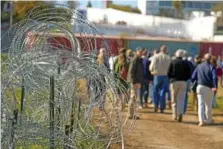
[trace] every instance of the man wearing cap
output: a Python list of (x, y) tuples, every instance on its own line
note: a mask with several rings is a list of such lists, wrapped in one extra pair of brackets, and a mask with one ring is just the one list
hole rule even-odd
[(168, 83), (169, 83), (167, 74), (169, 65), (170, 63), (170, 58), (167, 54), (167, 47), (168, 46), (164, 45), (160, 47), (160, 52), (153, 57), (149, 68), (152, 75), (154, 75), (153, 85), (153, 89), (154, 107), (154, 112), (157, 112), (158, 110), (159, 104), (160, 102), (160, 112), (163, 113), (165, 108), (165, 103), (166, 93), (168, 89)]
[(201, 64), (199, 64), (193, 73), (191, 80), (193, 82), (197, 81), (197, 89), (196, 89), (198, 101), (198, 110), (199, 126), (203, 126), (204, 124), (208, 124), (212, 123), (212, 101), (214, 94), (217, 90), (217, 85), (216, 80), (217, 76), (216, 69), (210, 62), (211, 58), (212, 57), (210, 53), (208, 53), (204, 55), (205, 60), (206, 61)]
[(170, 85), (172, 104), (172, 116), (173, 120), (178, 120), (178, 122), (181, 122), (182, 120), (183, 115), (184, 111), (184, 97), (186, 89), (187, 83), (186, 84), (187, 80), (191, 77), (190, 67), (188, 63), (182, 59), (184, 55), (184, 51), (180, 49), (176, 51), (176, 59), (172, 60), (169, 67), (168, 72), (168, 76), (170, 81)]

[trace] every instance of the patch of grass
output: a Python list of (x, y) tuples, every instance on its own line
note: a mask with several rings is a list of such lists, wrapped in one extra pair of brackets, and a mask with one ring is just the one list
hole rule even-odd
[(6, 68), (6, 64), (3, 63), (8, 59), (8, 54), (3, 54), (5, 53), (1, 54), (1, 73), (3, 74), (5, 72)]
[[(219, 112), (223, 112), (223, 89), (221, 86), (220, 88), (220, 84), (218, 89), (216, 101), (217, 104), (215, 108), (214, 107), (214, 111)], [(193, 103), (193, 97), (192, 93), (189, 93), (188, 104), (192, 105)]]
[(217, 98), (216, 100), (217, 106), (216, 104), (216, 109), (221, 111), (222, 113), (223, 111), (223, 88), (219, 87), (217, 94)]
[(8, 54), (6, 53), (1, 53), (1, 61), (6, 61), (8, 57)]

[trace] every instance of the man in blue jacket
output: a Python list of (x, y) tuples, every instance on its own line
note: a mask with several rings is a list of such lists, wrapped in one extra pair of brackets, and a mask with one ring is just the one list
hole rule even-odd
[(212, 101), (214, 94), (217, 90), (216, 78), (217, 78), (216, 68), (212, 65), (210, 64), (211, 56), (212, 58), (211, 54), (207, 53), (209, 54), (205, 54), (204, 59), (205, 57), (205, 62), (201, 63), (203, 64), (198, 65), (193, 74), (191, 80), (193, 82), (197, 81), (198, 87), (197, 85), (196, 93), (197, 91), (198, 105), (198, 110), (199, 126), (203, 126), (205, 123), (208, 124), (212, 123)]

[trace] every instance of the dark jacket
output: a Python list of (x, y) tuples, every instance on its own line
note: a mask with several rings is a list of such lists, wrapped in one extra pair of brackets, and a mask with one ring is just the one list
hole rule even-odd
[(216, 68), (208, 62), (204, 62), (201, 64), (199, 64), (193, 73), (192, 78), (192, 82), (198, 81), (197, 82), (198, 85), (202, 85), (210, 88), (217, 88), (217, 82), (216, 84), (217, 77)]
[(146, 57), (142, 58), (143, 60), (143, 66), (144, 78), (143, 76), (144, 81), (152, 81), (153, 79), (153, 77), (150, 71), (149, 72), (149, 68), (151, 61)]
[(168, 76), (170, 80), (171, 84), (172, 83), (176, 81), (188, 81), (186, 80), (190, 79), (191, 75), (191, 69), (188, 62), (185, 61), (181, 58), (175, 58), (177, 59), (172, 60), (169, 67), (168, 72)]
[[(192, 77), (193, 72), (195, 69), (195, 65), (190, 61), (189, 61), (186, 59), (185, 61), (187, 62), (190, 68), (191, 75)], [(190, 79), (190, 78), (189, 77), (189, 79)]]
[(135, 57), (130, 64), (128, 72), (128, 76), (127, 79), (129, 82), (134, 84), (139, 83), (143, 83), (143, 78), (144, 74), (143, 69), (143, 62), (142, 58), (138, 57)]
[[(197, 83), (197, 81), (193, 81), (195, 82), (192, 82), (191, 89), (194, 93), (196, 93)], [(197, 62), (195, 62), (194, 69), (195, 70), (198, 65), (202, 63), (199, 61)], [(192, 75), (193, 75), (193, 74), (192, 73)]]
[[(195, 62), (195, 68), (200, 64), (201, 64), (200, 60), (199, 62)], [(195, 70), (195, 69), (194, 68), (194, 70)]]

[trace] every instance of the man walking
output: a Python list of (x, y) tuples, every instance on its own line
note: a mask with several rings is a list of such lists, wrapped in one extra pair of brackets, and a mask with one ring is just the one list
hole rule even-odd
[[(148, 102), (149, 88), (149, 84), (152, 77), (150, 72), (149, 69), (150, 62), (147, 55), (148, 51), (145, 49), (143, 52), (142, 60), (143, 62), (143, 73), (144, 71), (143, 80), (143, 84), (142, 82), (141, 87), (139, 91), (140, 104), (139, 109), (146, 108), (148, 107)], [(143, 103), (143, 99), (144, 97), (144, 101)]]
[(184, 51), (182, 50), (177, 50), (176, 55), (176, 59), (172, 60), (172, 61), (168, 70), (168, 76), (170, 80), (170, 87), (172, 99), (172, 116), (173, 120), (178, 120), (178, 122), (182, 122), (182, 119), (184, 111), (184, 97), (186, 90), (187, 85), (187, 81), (191, 76), (190, 68), (189, 64), (182, 59), (182, 58), (184, 55)]
[(203, 126), (205, 123), (208, 124), (212, 123), (212, 101), (214, 94), (217, 90), (217, 86), (216, 81), (217, 78), (216, 69), (210, 62), (212, 56), (208, 53), (209, 54), (205, 54), (204, 59), (205, 57), (205, 62), (202, 62), (204, 63), (198, 65), (194, 72), (192, 76), (192, 82), (198, 81), (197, 82), (198, 85), (196, 91), (197, 92), (198, 104), (198, 110), (199, 126)]
[(137, 95), (139, 88), (140, 88), (143, 81), (143, 64), (141, 56), (142, 56), (142, 50), (141, 48), (137, 48), (136, 54), (134, 58), (130, 64), (129, 70), (128, 73), (128, 81), (129, 81), (131, 86), (130, 87), (130, 99), (129, 103), (128, 112), (129, 119), (133, 119), (134, 118), (139, 119), (139, 117), (137, 113), (135, 113), (134, 114), (134, 109), (136, 109), (136, 112), (139, 112), (137, 111), (138, 107)]
[(154, 84), (153, 89), (154, 106), (154, 111), (157, 112), (158, 110), (159, 102), (160, 104), (160, 112), (163, 113), (165, 108), (165, 99), (167, 90), (169, 86), (168, 85), (168, 77), (167, 75), (168, 69), (170, 62), (170, 58), (167, 54), (167, 47), (166, 45), (162, 45), (160, 49), (160, 53), (154, 56), (151, 62), (150, 67), (151, 74), (154, 75), (154, 79), (153, 84)]

